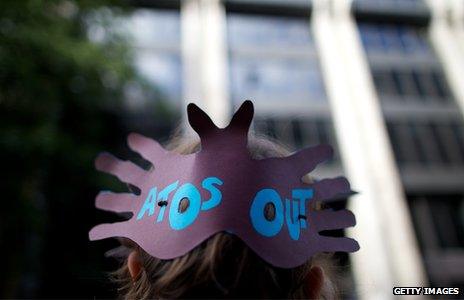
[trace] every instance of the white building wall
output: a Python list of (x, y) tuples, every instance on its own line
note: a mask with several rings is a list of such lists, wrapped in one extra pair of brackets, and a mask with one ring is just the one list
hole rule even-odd
[(439, 1), (433, 0), (426, 0), (432, 12), (432, 20), (429, 29), (430, 40), (437, 55), (440, 61), (452, 93), (463, 114), (464, 114), (464, 77), (463, 77), (464, 63), (464, 1), (460, 0)]
[(347, 232), (360, 242), (361, 249), (351, 256), (359, 298), (364, 299), (388, 299), (393, 297), (391, 289), (395, 286), (420, 286), (425, 284), (426, 280), (404, 193), (395, 161), (393, 157), (380, 106), (370, 74), (369, 67), (361, 43), (356, 24), (350, 12), (351, 0), (318, 0), (313, 2), (312, 26), (321, 62), (322, 70), (332, 111), (334, 124), (340, 148), (343, 165), (354, 190), (360, 191), (359, 195), (351, 198), (350, 207), (357, 217), (358, 225)]
[(218, 127), (223, 127), (227, 125), (230, 117), (231, 105), (229, 99), (229, 90), (228, 85), (226, 30), (226, 21), (225, 10), (220, 0), (186, 0), (181, 2), (182, 53), (183, 65), (183, 77), (184, 87), (183, 98), (186, 103), (194, 102), (201, 106), (212, 118)]

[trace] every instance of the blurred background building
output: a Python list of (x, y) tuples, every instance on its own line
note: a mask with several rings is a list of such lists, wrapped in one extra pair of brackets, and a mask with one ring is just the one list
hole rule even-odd
[(217, 124), (225, 125), (231, 114), (244, 99), (252, 99), (256, 106), (255, 131), (269, 134), (293, 148), (322, 143), (331, 143), (339, 149), (334, 161), (318, 170), (319, 177), (346, 173), (360, 195), (350, 199), (349, 206), (357, 212), (359, 225), (347, 234), (355, 234), (361, 242), (361, 250), (351, 257), (356, 296), (368, 299), (373, 297), (390, 298), (392, 286), (463, 286), (464, 282), (464, 122), (464, 84), (460, 72), (464, 66), (464, 1), (378, 0), (300, 0), (239, 0), (217, 1), (213, 0), (151, 1), (134, 1), (138, 9), (130, 20), (137, 37), (137, 50), (140, 67), (150, 79), (159, 84), (180, 110), (187, 102), (196, 101), (210, 113)]
[[(184, 115), (186, 103), (195, 102), (208, 112), (218, 126), (225, 126), (236, 108), (246, 99), (254, 100), (256, 112), (253, 128), (286, 144), (291, 150), (321, 143), (330, 143), (337, 149), (334, 160), (317, 168), (316, 177), (331, 177), (345, 174), (359, 194), (350, 198), (347, 206), (357, 214), (358, 226), (345, 232), (360, 241), (361, 250), (353, 255), (339, 255), (341, 271), (347, 279), (342, 290), (343, 298), (378, 299), (391, 298), (393, 286), (451, 286), (464, 288), (464, 78), (464, 0), (134, 0), (129, 2), (130, 13), (120, 14), (111, 8), (114, 3), (109, 1), (106, 7), (89, 8), (85, 1), (64, 1), (56, 7), (59, 17), (70, 28), (83, 18), (82, 30), (49, 30), (21, 36), (28, 21), (31, 28), (39, 28), (39, 18), (50, 18), (49, 6), (37, 7), (32, 0), (18, 9), (18, 18), (5, 3), (0, 20), (1, 58), (2, 110), (2, 156), (11, 175), (5, 183), (4, 194), (17, 202), (2, 213), (0, 232), (10, 259), (0, 279), (0, 297), (56, 297), (71, 292), (75, 297), (114, 296), (104, 291), (102, 270), (109, 271), (115, 268), (98, 257), (113, 244), (87, 244), (88, 228), (110, 216), (93, 210), (93, 199), (99, 189), (118, 184), (93, 174), (92, 160), (102, 147), (127, 157), (130, 153), (120, 146), (127, 131), (137, 131), (165, 141)], [(122, 47), (118, 38), (119, 30), (131, 36)], [(81, 36), (85, 43), (64, 39), (60, 34), (67, 37)], [(72, 247), (59, 251), (58, 239)], [(74, 211), (83, 211), (88, 217), (83, 220)], [(34, 67), (28, 68), (24, 62), (29, 56)], [(26, 83), (26, 90), (37, 91), (25, 96), (22, 87)], [(30, 149), (17, 139), (24, 136)], [(26, 48), (17, 41), (30, 40)], [(132, 55), (113, 54), (112, 49)], [(19, 87), (9, 92), (13, 83)], [(43, 113), (43, 106), (53, 113)]]

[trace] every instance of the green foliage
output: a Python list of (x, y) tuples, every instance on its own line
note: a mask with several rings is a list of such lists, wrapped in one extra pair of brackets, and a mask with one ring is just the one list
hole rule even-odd
[[(97, 189), (114, 187), (114, 183), (93, 170), (93, 160), (99, 150), (115, 148), (124, 136), (121, 118), (125, 85), (138, 81), (146, 90), (147, 84), (140, 79), (132, 66), (131, 53), (124, 36), (118, 29), (117, 19), (127, 11), (118, 1), (2, 0), (0, 4), (0, 157), (2, 165), (0, 224), (0, 248), (6, 261), (0, 273), (0, 298), (64, 296), (89, 297), (95, 292), (83, 290), (92, 286), (95, 277), (79, 284), (74, 275), (94, 270), (93, 277), (101, 273), (102, 263), (89, 260), (86, 234), (92, 224), (96, 224), (92, 206)], [(93, 27), (103, 38), (94, 41), (89, 38), (89, 31)], [(101, 249), (95, 249), (91, 256), (102, 255)], [(156, 96), (154, 90), (147, 90), (147, 95)]]

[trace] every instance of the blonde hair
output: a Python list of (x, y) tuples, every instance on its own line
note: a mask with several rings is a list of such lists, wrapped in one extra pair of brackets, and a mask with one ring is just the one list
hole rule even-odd
[[(137, 251), (142, 268), (140, 274), (133, 279), (130, 274), (126, 259), (123, 264), (113, 275), (114, 280), (120, 285), (119, 292), (122, 299), (202, 298), (293, 298), (297, 299), (308, 298), (308, 276), (312, 267), (317, 266), (323, 271), (323, 281), (320, 295), (321, 299), (336, 299), (338, 293), (335, 282), (334, 264), (331, 254), (321, 254), (314, 256), (305, 264), (296, 268), (288, 269), (276, 268), (265, 262), (237, 237), (231, 234), (223, 232), (216, 234), (183, 256), (170, 260), (162, 260), (151, 256), (134, 243), (124, 239), (122, 243), (130, 249)], [(252, 157), (256, 159), (287, 156), (289, 152), (284, 146), (270, 139), (254, 135), (249, 137), (248, 148)], [(200, 143), (197, 138), (182, 136), (172, 139), (166, 148), (176, 153), (185, 154), (193, 153), (200, 150)], [(308, 176), (304, 181), (312, 181)]]

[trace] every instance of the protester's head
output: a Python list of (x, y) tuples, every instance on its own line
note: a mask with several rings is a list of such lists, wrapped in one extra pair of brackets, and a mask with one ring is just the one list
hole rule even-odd
[[(151, 256), (136, 244), (127, 239), (123, 239), (123, 244), (130, 249), (130, 253), (120, 269), (114, 273), (116, 280), (120, 286), (120, 297), (128, 299), (192, 298), (320, 298), (331, 299), (336, 298), (336, 286), (334, 282), (333, 263), (327, 254), (316, 255), (304, 264), (294, 268), (277, 268), (266, 262), (243, 242), (238, 236), (225, 232), (221, 232), (212, 236), (183, 256), (169, 260), (163, 260)], [(288, 156), (289, 152), (282, 146), (266, 138), (253, 136), (249, 137), (248, 148), (251, 156), (256, 159)], [(167, 147), (171, 151), (181, 154), (189, 154), (199, 151), (201, 141), (191, 138), (182, 137), (173, 139)], [(272, 218), (275, 213), (272, 206), (268, 206), (265, 211), (266, 217)], [(304, 180), (311, 181), (308, 176)]]

